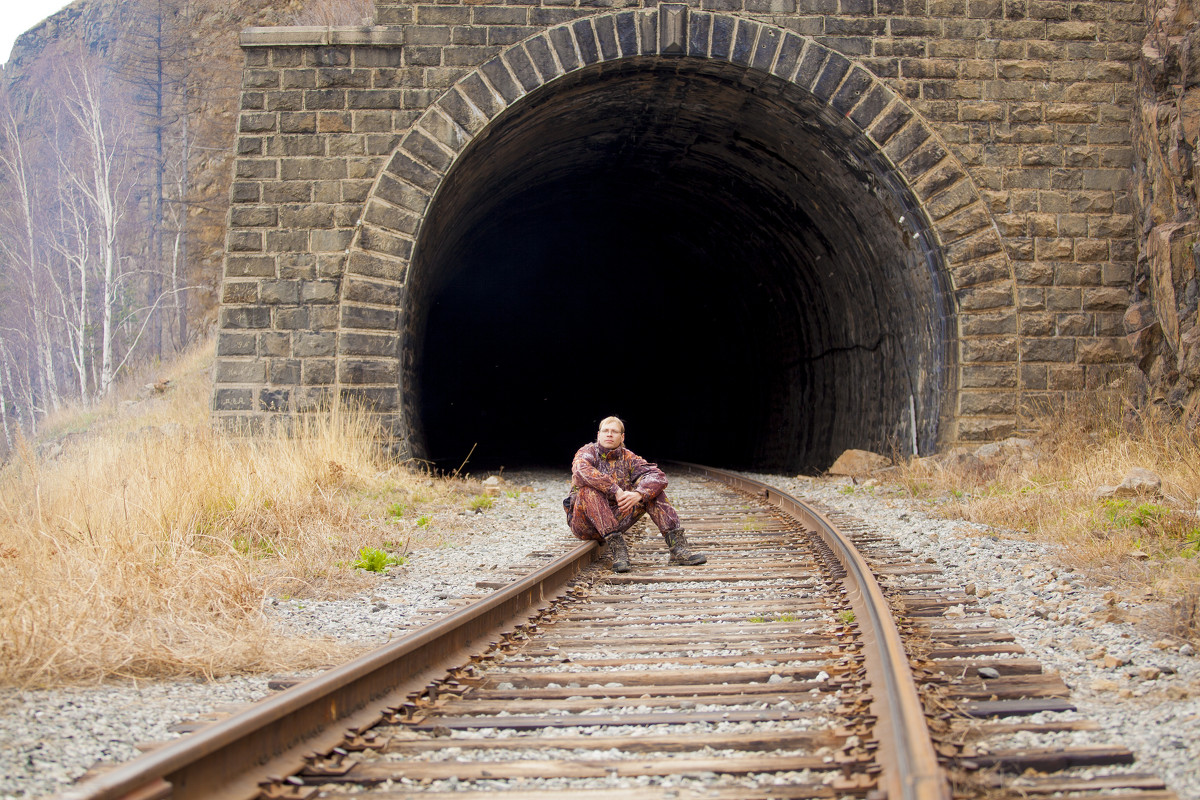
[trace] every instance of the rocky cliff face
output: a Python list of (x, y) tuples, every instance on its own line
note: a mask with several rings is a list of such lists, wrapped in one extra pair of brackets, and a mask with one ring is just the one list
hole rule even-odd
[(38, 103), (37, 95), (53, 94), (60, 66), (84, 58), (95, 59), (113, 72), (122, 72), (135, 57), (150, 18), (160, 14), (171, 56), (181, 59), (170, 68), (186, 73), (189, 96), (187, 120), (169, 119), (177, 135), (186, 124), (190, 147), (187, 225), (187, 283), (197, 288), (188, 303), (192, 331), (203, 331), (214, 319), (221, 265), (238, 102), (244, 58), (238, 42), (238, 32), (250, 26), (292, 24), (306, 0), (78, 0), (25, 33), (16, 41), (9, 62), (0, 69), (0, 91), (9, 97), (22, 125), (37, 128), (45, 114), (46, 103)]
[(1200, 170), (1196, 149), (1200, 148), (1200, 0), (1149, 0), (1147, 7), (1148, 34), (1144, 42), (1137, 80), (1140, 100), (1136, 119), (1132, 120), (1135, 154), (1133, 189), (1141, 236), (1134, 300), (1125, 317), (1125, 325), (1148, 399), (1183, 415), (1192, 429), (1200, 424), (1200, 327), (1197, 323), (1198, 286), (1197, 265), (1200, 261)]

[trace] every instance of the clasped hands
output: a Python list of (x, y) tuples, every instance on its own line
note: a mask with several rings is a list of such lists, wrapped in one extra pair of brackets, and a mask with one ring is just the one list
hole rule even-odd
[(627, 491), (622, 489), (618, 489), (615, 495), (618, 509), (621, 514), (626, 514), (639, 504), (644, 499), (642, 494), (635, 491)]

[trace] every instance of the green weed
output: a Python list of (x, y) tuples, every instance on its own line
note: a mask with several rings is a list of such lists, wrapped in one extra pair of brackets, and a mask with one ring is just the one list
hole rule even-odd
[(491, 496), (483, 495), (479, 495), (468, 501), (468, 508), (476, 513), (480, 513), (485, 510), (493, 507), (494, 502)]
[(1112, 499), (1104, 501), (1104, 511), (1113, 527), (1129, 527), (1133, 526), (1146, 527), (1162, 520), (1171, 512), (1166, 507), (1151, 503), (1142, 503), (1135, 506), (1131, 501), (1120, 499)]
[(386, 512), (387, 517), (392, 520), (397, 520), (403, 517), (408, 508), (402, 503), (398, 502), (394, 502), (387, 507)]
[(838, 621), (847, 625), (855, 622), (856, 618), (855, 612), (851, 610), (845, 610), (838, 613), (837, 616)]
[(419, 517), (416, 523), (419, 528), (425, 529), (429, 527), (433, 519), (431, 515), (423, 515)]
[(505, 492), (506, 496), (511, 499), (518, 499), (521, 493), (520, 490), (509, 490)]
[(1195, 558), (1200, 557), (1200, 528), (1196, 528), (1189, 531), (1185, 536), (1184, 541), (1184, 545), (1180, 553), (1184, 558)]
[(798, 620), (797, 615), (790, 613), (782, 613), (773, 617), (761, 614), (750, 617), (748, 621), (753, 623), (788, 622), (794, 622)]
[(358, 559), (352, 567), (372, 572), (384, 572), (389, 566), (402, 565), (408, 560), (403, 556), (394, 556), (381, 549), (369, 547), (363, 547), (359, 550)]

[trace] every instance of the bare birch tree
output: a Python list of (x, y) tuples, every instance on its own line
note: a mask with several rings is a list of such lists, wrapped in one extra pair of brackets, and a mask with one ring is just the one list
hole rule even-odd
[(25, 134), (18, 125), (11, 109), (6, 106), (0, 124), (4, 145), (0, 153), (0, 168), (3, 172), (9, 197), (0, 211), (4, 216), (6, 235), (0, 237), (0, 256), (6, 261), (10, 303), (16, 300), (17, 306), (11, 311), (24, 317), (24, 323), (18, 323), (13, 327), (23, 330), (26, 346), (26, 358), (32, 369), (28, 383), (38, 388), (37, 395), (50, 411), (59, 407), (60, 396), (54, 362), (53, 334), (44, 296), (49, 267), (36, 222), (40, 211)]
[(60, 267), (54, 276), (64, 340), (61, 344), (69, 355), (68, 359), (73, 370), (79, 399), (86, 404), (96, 397), (89, 377), (95, 373), (90, 355), (91, 287), (90, 274), (93, 268), (91, 228), (87, 213), (77, 194), (60, 184), (57, 227), (50, 243), (60, 260)]
[(118, 312), (123, 281), (126, 277), (119, 247), (119, 235), (132, 182), (128, 151), (122, 149), (120, 142), (129, 135), (127, 117), (106, 112), (110, 107), (121, 105), (102, 98), (100, 81), (85, 65), (86, 61), (80, 58), (80, 65), (67, 69), (68, 90), (63, 98), (63, 109), (74, 125), (79, 147), (72, 153), (59, 152), (63, 176), (86, 204), (86, 214), (95, 224), (94, 249), (98, 263), (100, 301), (100, 362), (96, 388), (99, 396), (107, 393), (115, 376)]

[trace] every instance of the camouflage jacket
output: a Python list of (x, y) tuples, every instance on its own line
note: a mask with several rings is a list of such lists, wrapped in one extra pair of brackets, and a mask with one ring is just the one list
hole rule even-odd
[(654, 464), (649, 462), (622, 446), (607, 451), (597, 443), (593, 442), (582, 446), (575, 455), (572, 464), (571, 501), (577, 494), (580, 487), (589, 486), (602, 492), (614, 501), (618, 489), (640, 492), (647, 501), (660, 494), (668, 484), (665, 474)]

